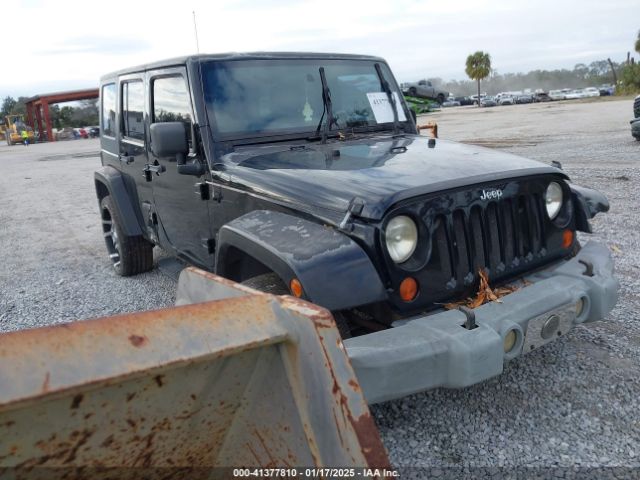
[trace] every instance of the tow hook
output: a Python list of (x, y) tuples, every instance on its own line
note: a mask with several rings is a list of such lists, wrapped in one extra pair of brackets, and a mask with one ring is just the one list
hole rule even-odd
[(591, 262), (581, 259), (578, 261), (585, 266), (585, 270), (583, 273), (583, 275), (590, 277), (594, 276), (593, 268), (593, 264)]
[(467, 307), (463, 306), (459, 306), (458, 309), (465, 315), (466, 319), (463, 325), (464, 329), (471, 330), (477, 328), (477, 325), (475, 319), (475, 312)]

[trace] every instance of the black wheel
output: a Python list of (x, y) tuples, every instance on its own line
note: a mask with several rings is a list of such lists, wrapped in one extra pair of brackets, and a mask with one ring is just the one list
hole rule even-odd
[(415, 87), (411, 87), (408, 92), (410, 96), (415, 97), (417, 96), (417, 92)]
[(148, 271), (153, 268), (153, 245), (141, 236), (129, 236), (125, 234), (118, 213), (114, 208), (110, 196), (105, 196), (100, 203), (103, 232), (108, 253), (117, 274), (123, 276), (129, 276)]
[(441, 106), (444, 103), (445, 99), (444, 95), (441, 94), (437, 96), (437, 101)]
[[(245, 280), (241, 284), (254, 289), (267, 293), (275, 295), (290, 295), (291, 293), (285, 284), (276, 273), (268, 273)], [(348, 323), (346, 315), (342, 312), (338, 311), (334, 311), (332, 314), (334, 318), (340, 334), (343, 339), (350, 338), (351, 336), (351, 330)]]

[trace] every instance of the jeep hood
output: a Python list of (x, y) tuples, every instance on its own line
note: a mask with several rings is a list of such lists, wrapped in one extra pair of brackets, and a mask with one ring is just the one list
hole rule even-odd
[(310, 211), (327, 210), (344, 215), (354, 197), (363, 200), (365, 205), (360, 217), (375, 220), (380, 220), (388, 208), (401, 201), (412, 197), (466, 185), (481, 184), (503, 179), (546, 173), (566, 175), (560, 170), (542, 163), (494, 150), (438, 139), (430, 147), (428, 137), (409, 135), (393, 138), (388, 135), (322, 144), (287, 145), (249, 146), (240, 148), (224, 157), (229, 180), (239, 187), (300, 209)]

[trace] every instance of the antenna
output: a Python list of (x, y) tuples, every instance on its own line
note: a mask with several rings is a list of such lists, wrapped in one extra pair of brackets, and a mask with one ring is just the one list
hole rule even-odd
[(199, 44), (197, 26), (196, 19), (196, 15), (195, 11), (196, 10), (192, 11), (193, 15), (193, 19), (195, 36), (197, 51), (198, 55), (199, 53)]

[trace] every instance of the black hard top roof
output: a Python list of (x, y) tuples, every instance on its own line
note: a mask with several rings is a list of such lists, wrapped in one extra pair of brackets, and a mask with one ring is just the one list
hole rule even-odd
[(189, 62), (196, 61), (224, 60), (257, 59), (285, 59), (289, 58), (302, 59), (354, 59), (380, 61), (384, 62), (384, 59), (374, 56), (350, 54), (332, 53), (290, 52), (255, 52), (239, 53), (206, 54), (190, 55), (163, 60), (124, 69), (112, 72), (101, 77), (101, 81), (107, 80), (117, 76), (154, 69), (183, 65)]

